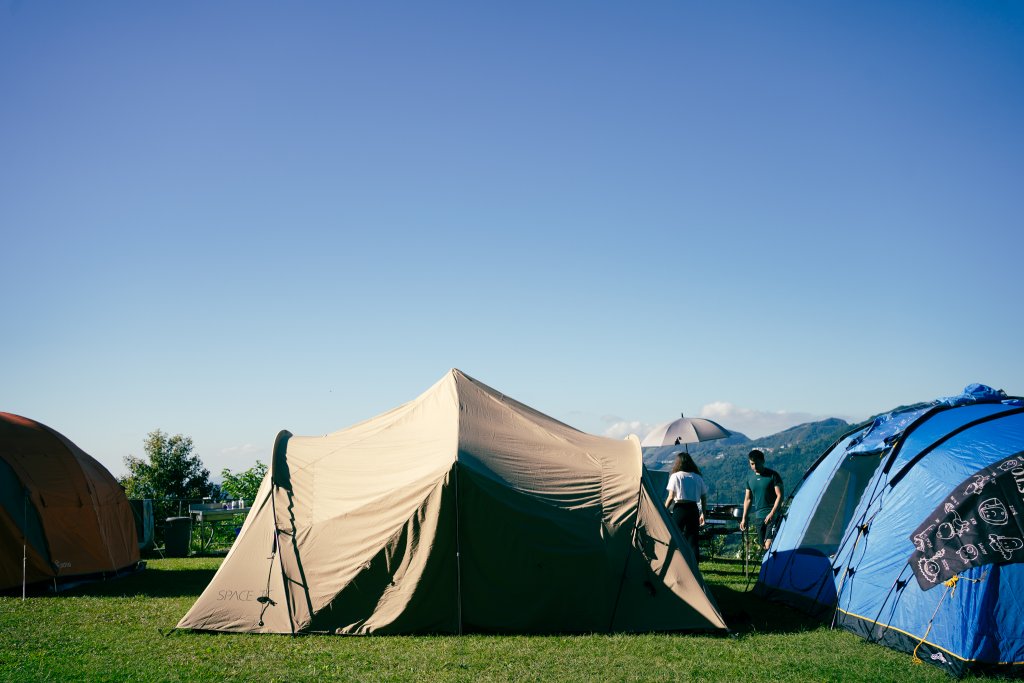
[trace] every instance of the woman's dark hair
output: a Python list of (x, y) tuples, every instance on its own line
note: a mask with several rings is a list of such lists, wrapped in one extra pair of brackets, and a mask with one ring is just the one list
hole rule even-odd
[(681, 472), (679, 471), (694, 473), (699, 475), (701, 474), (700, 470), (688, 452), (684, 452), (676, 454), (676, 459), (673, 467), (670, 473)]

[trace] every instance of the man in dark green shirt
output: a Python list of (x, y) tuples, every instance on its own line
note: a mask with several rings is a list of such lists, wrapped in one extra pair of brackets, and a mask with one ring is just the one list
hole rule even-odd
[(750, 471), (747, 476), (742, 516), (739, 529), (746, 532), (748, 519), (755, 525), (761, 545), (767, 550), (772, 542), (783, 499), (783, 484), (780, 474), (766, 467), (764, 453), (758, 449), (752, 449), (748, 456)]

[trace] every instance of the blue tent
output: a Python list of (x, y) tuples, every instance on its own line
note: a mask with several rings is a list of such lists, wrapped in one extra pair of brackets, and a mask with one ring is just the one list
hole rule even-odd
[(898, 409), (846, 433), (812, 465), (794, 494), (770, 552), (764, 558), (755, 593), (831, 619), (835, 625), (937, 665), (956, 675), (975, 670), (1017, 675), (1024, 673), (1024, 534), (1024, 401), (982, 385), (970, 385), (958, 396)]

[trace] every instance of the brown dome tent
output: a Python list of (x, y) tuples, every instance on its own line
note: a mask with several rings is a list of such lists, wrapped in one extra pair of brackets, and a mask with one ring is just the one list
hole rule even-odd
[(117, 481), (105, 467), (58, 432), (27, 418), (0, 412), (0, 591), (47, 580), (63, 581), (69, 578), (115, 573), (138, 564), (139, 556), (135, 523), (127, 498)]
[(302, 437), (280, 432), (270, 466), (237, 541), (207, 588), (177, 626), (196, 630), (278, 633), (389, 634), (434, 633), (524, 633), (699, 630), (720, 631), (727, 628), (688, 547), (660, 504), (643, 469), (639, 439), (614, 440), (586, 434), (540, 413), (454, 369), (419, 398), (345, 430), (323, 436)]

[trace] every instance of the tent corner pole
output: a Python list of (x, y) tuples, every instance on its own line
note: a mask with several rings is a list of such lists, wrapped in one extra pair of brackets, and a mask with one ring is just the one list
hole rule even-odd
[(278, 435), (275, 441), (274, 452), (272, 453), (269, 473), (270, 485), (271, 508), (274, 526), (274, 545), (281, 574), (286, 611), (288, 616), (290, 630), (292, 637), (296, 635), (294, 620), (293, 620), (288, 578), (285, 571), (280, 543), (280, 534), (276, 506), (276, 494), (278, 487), (276, 480), (276, 463), (279, 455), (283, 456), (283, 451), (288, 439), (292, 434), (283, 429)]

